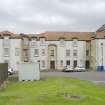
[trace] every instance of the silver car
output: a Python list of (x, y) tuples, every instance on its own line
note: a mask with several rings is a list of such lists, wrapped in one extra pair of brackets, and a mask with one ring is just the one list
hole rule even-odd
[(73, 72), (74, 70), (74, 68), (70, 66), (66, 66), (64, 70), (62, 71), (67, 72)]
[(75, 66), (74, 71), (79, 72), (85, 72), (87, 70), (83, 67), (76, 67)]

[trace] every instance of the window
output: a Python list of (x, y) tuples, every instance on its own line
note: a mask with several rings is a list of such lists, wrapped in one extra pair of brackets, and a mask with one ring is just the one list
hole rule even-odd
[(86, 50), (86, 56), (89, 56), (89, 50)]
[(103, 43), (101, 43), (101, 46), (103, 46)]
[(28, 39), (24, 38), (24, 45), (29, 45), (29, 43)]
[(19, 48), (15, 48), (15, 56), (19, 56)]
[(30, 43), (32, 44), (30, 45), (35, 46), (36, 45), (36, 41)]
[(44, 57), (45, 53), (45, 49), (42, 49), (42, 54)]
[(53, 56), (54, 56), (54, 50), (50, 50), (50, 55)]
[(66, 55), (67, 57), (70, 56), (70, 50), (66, 50)]
[(24, 56), (27, 57), (28, 57), (28, 49), (24, 49)]
[(73, 41), (73, 47), (77, 47), (78, 45), (77, 41), (78, 42), (77, 38), (76, 40), (75, 38)]
[(9, 48), (4, 48), (4, 56), (9, 56)]
[(63, 60), (60, 61), (60, 66), (63, 66)]
[(43, 45), (45, 44), (45, 38), (40, 38), (40, 44)]
[(73, 56), (76, 57), (77, 57), (77, 50), (74, 50), (73, 52)]
[(45, 68), (45, 62), (46, 61), (42, 60), (42, 68)]
[(74, 67), (77, 67), (77, 60), (74, 60)]
[(9, 46), (9, 39), (5, 39), (4, 38), (3, 43), (4, 48), (8, 48)]
[(60, 45), (64, 45), (64, 39), (60, 39)]
[(70, 66), (70, 60), (67, 60), (66, 62), (67, 63), (65, 64)]
[(39, 50), (38, 49), (34, 49), (34, 56), (39, 56)]

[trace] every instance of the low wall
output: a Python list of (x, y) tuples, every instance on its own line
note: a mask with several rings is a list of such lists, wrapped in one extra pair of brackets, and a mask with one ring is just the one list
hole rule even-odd
[(0, 63), (0, 85), (7, 79), (8, 75), (8, 64), (6, 63)]

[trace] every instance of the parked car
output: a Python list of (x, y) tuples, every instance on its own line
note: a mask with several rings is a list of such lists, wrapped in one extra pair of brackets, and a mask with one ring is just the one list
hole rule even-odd
[(79, 72), (85, 72), (87, 70), (83, 67), (76, 67), (75, 66), (74, 71)]
[(66, 66), (64, 70), (62, 71), (65, 72), (73, 72), (74, 70), (74, 68), (70, 66)]
[(13, 75), (14, 73), (13, 69), (9, 67), (8, 70), (8, 75)]

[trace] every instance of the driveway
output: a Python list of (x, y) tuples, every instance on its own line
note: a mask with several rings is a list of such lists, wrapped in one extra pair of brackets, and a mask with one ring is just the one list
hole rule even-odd
[(92, 81), (98, 83), (102, 83), (100, 82), (105, 83), (105, 72), (41, 72), (41, 77), (50, 77), (54, 76), (61, 77), (70, 77), (77, 78), (83, 80), (87, 80)]

